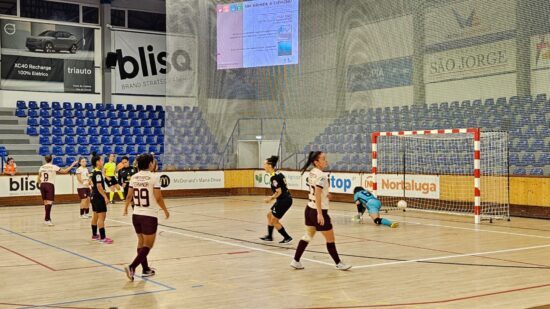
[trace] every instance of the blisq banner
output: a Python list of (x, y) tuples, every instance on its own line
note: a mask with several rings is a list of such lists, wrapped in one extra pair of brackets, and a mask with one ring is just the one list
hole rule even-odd
[(18, 90), (33, 90), (38, 91), (90, 93), (95, 92), (94, 36), (95, 29), (83, 27), (34, 22), (0, 19), (1, 31), (1, 55), (2, 59), (1, 72), (1, 89)]
[(196, 45), (194, 37), (185, 37), (170, 35), (151, 34), (120, 31), (115, 31), (113, 44), (116, 55), (116, 66), (113, 72), (115, 76), (115, 94), (132, 94), (170, 96), (195, 96), (196, 59)]

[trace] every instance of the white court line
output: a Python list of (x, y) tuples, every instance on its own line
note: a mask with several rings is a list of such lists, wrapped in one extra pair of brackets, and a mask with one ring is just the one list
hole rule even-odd
[[(199, 236), (163, 229), (158, 230), (167, 233), (175, 234), (187, 237), (214, 242), (231, 246), (233, 246), (247, 249), (266, 253), (283, 256), (289, 257), (293, 258), (295, 256), (283, 253), (262, 249), (248, 246), (230, 242)], [(326, 262), (305, 258), (301, 258), (301, 260), (305, 260), (316, 263), (325, 265), (334, 266), (334, 264)], [(133, 225), (129, 223), (122, 221), (111, 219), (106, 220), (129, 225)]]
[(472, 253), (452, 255), (436, 257), (428, 258), (417, 259), (402, 261), (397, 261), (384, 263), (356, 266), (352, 267), (355, 269), (376, 267), (387, 266), (391, 265), (413, 263), (418, 262), (440, 260), (460, 257), (475, 256), (488, 255), (502, 253), (521, 251), (544, 248), (550, 247), (550, 243), (546, 245), (543, 245), (526, 247), (510, 249), (491, 251)]

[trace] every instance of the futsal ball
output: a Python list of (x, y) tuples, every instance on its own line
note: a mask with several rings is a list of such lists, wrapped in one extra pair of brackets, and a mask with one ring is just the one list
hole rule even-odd
[(400, 200), (399, 202), (398, 200), (397, 207), (400, 208), (407, 208), (407, 202), (404, 200)]

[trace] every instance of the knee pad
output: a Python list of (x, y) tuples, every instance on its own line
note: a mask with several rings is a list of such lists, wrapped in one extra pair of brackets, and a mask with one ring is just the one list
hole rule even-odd
[(381, 218), (375, 218), (374, 221), (375, 224), (380, 225), (382, 220)]
[(309, 235), (305, 234), (301, 239), (302, 240), (309, 243), (312, 239)]
[(310, 242), (313, 238), (316, 232), (315, 227), (306, 227), (306, 234), (302, 237), (302, 241), (303, 240), (307, 242)]

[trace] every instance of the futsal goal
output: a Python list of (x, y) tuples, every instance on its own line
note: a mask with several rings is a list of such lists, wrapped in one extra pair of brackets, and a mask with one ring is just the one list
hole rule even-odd
[(406, 200), (407, 209), (473, 216), (476, 224), (482, 220), (509, 219), (509, 181), (508, 132), (486, 132), (476, 128), (448, 129), (386, 132), (372, 132), (372, 189), (381, 200), (383, 204), (395, 207), (400, 200)]

